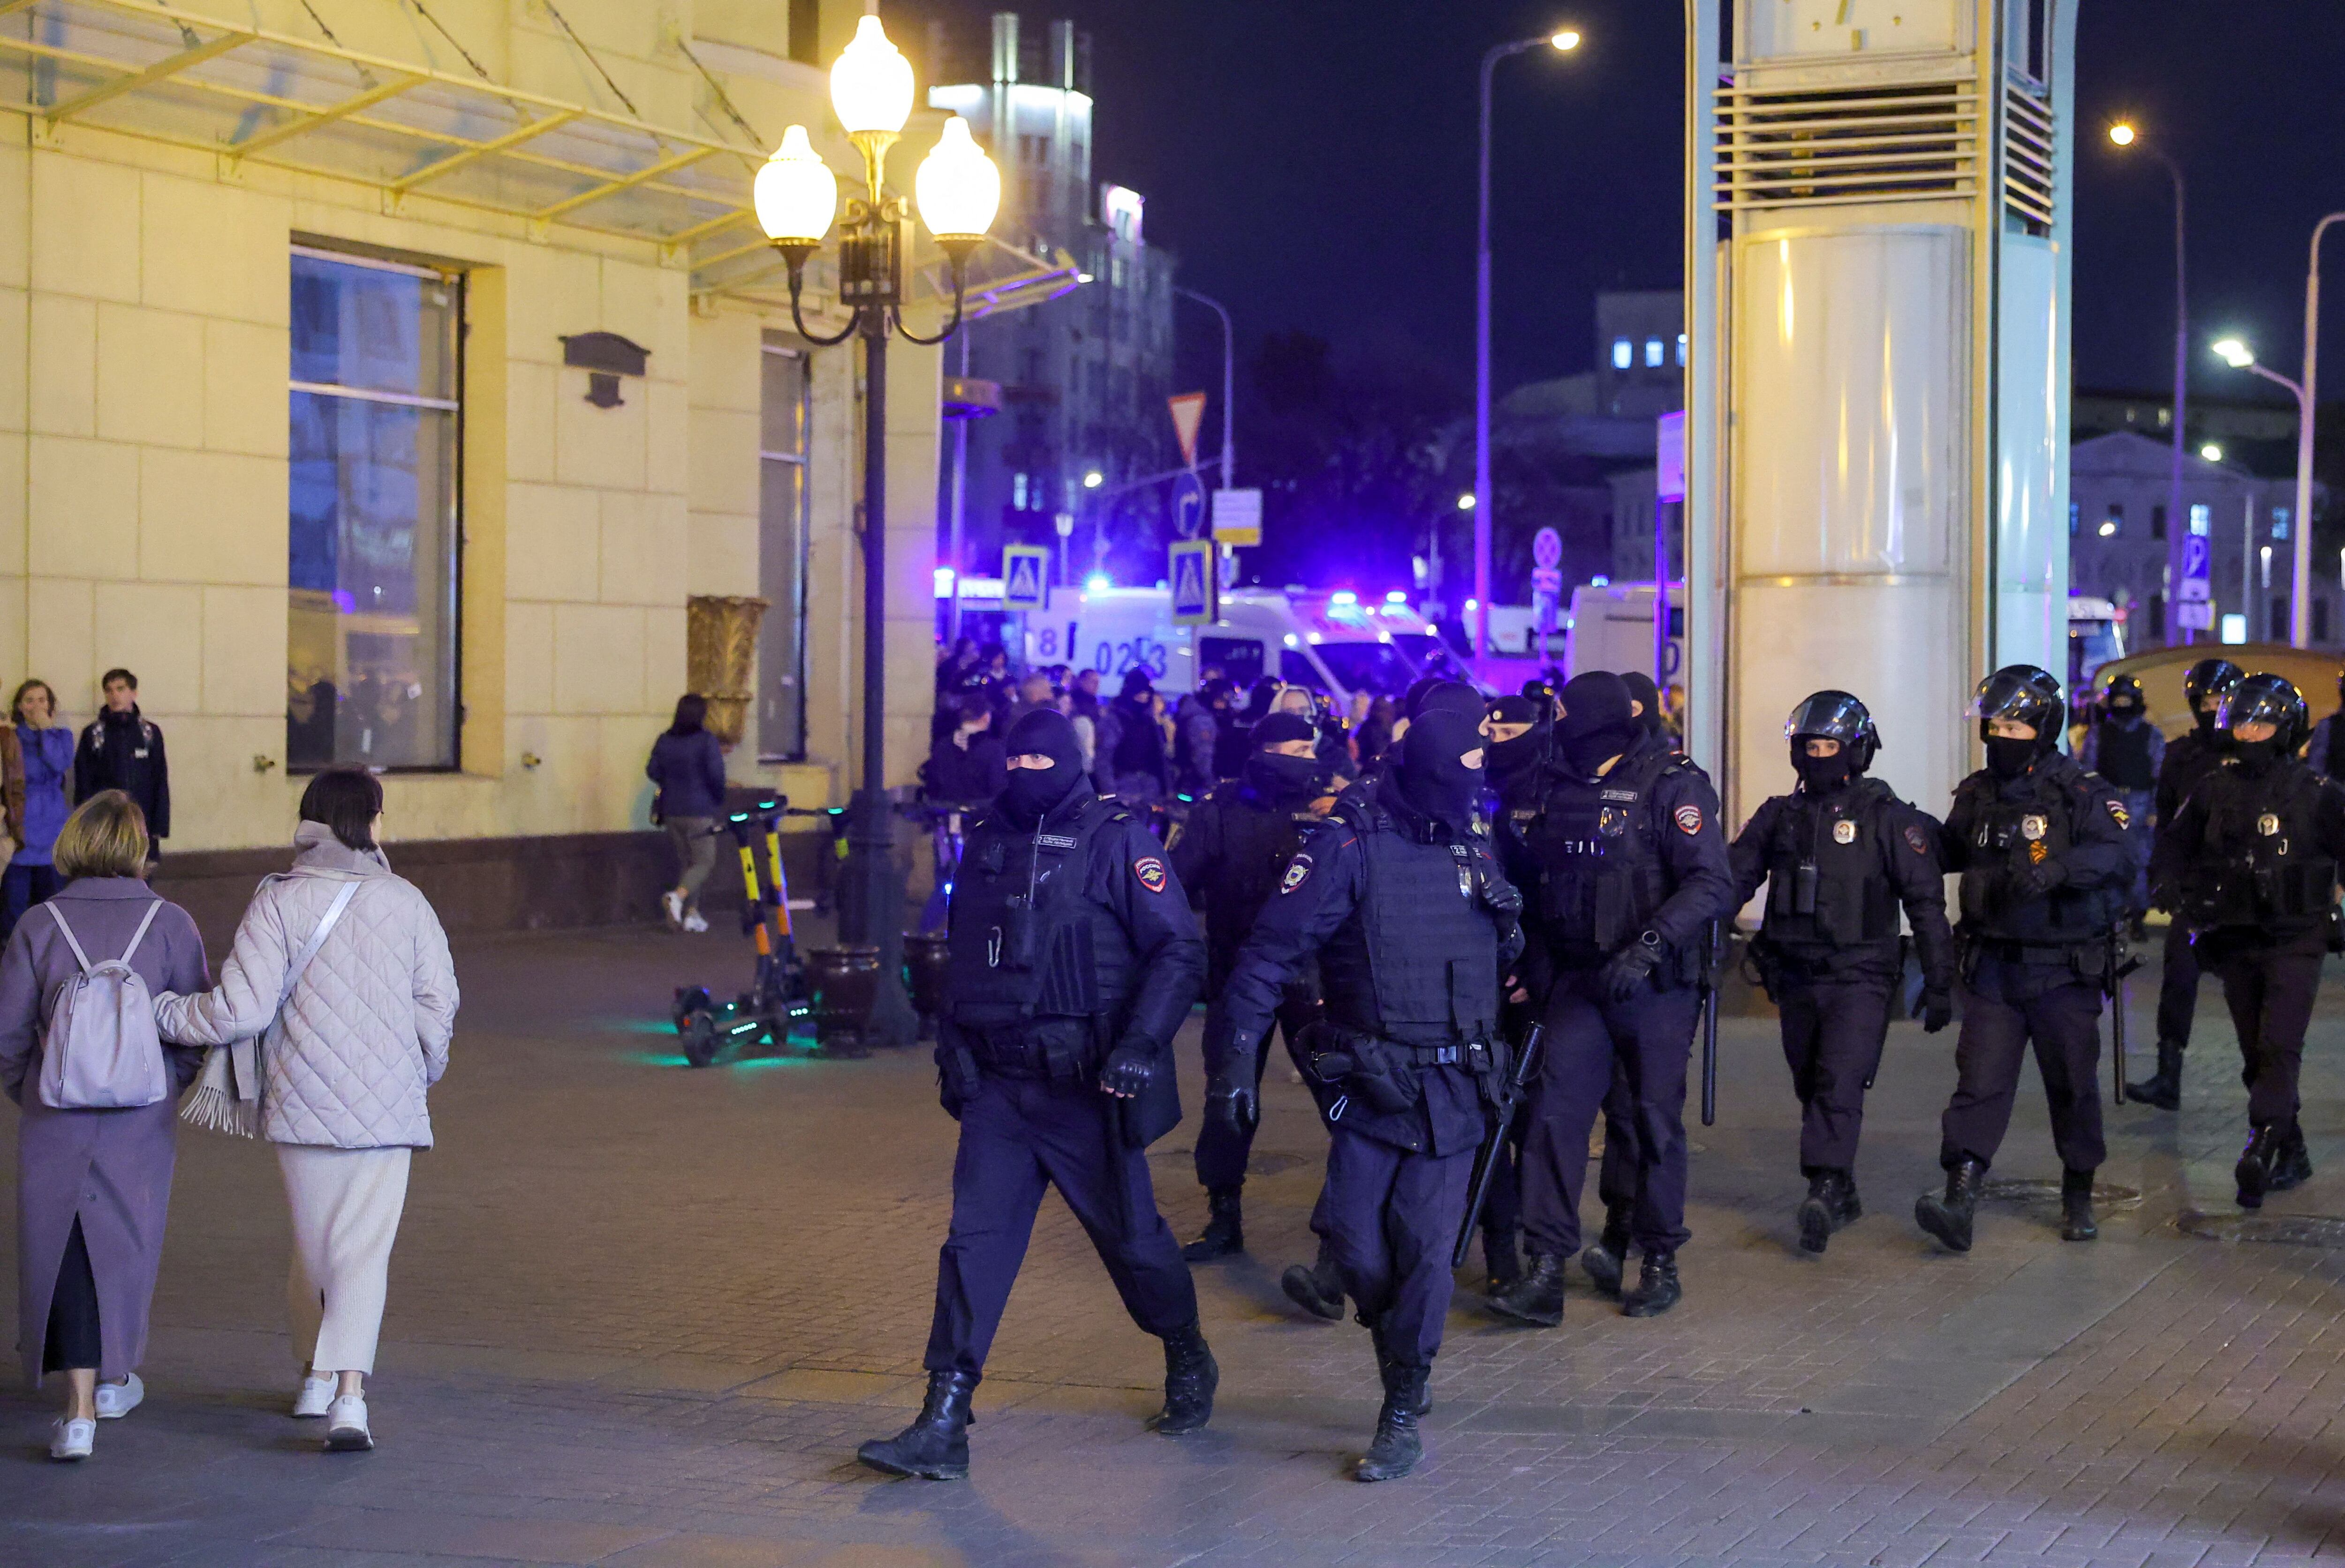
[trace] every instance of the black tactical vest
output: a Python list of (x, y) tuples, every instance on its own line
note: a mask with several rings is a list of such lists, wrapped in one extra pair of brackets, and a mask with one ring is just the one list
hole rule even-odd
[(1526, 827), (1525, 841), (1538, 867), (1538, 912), (1551, 941), (1611, 953), (1641, 933), (1670, 893), (1651, 801), (1662, 778), (1689, 765), (1684, 758), (1657, 744), (1617, 764), (1609, 774), (1592, 782), (1563, 776), (1555, 780), (1541, 814)]
[(2086, 774), (2074, 770), (2064, 777), (2038, 770), (2018, 799), (2004, 799), (1992, 772), (1974, 773), (1958, 787), (1952, 819), (1969, 821), (1965, 866), (1960, 880), (1959, 905), (1965, 935), (2037, 946), (2073, 946), (2102, 941), (2120, 912), (2123, 890), (2076, 891), (2063, 885), (2040, 897), (2018, 898), (2010, 888), (2011, 873), (2034, 859), (2065, 857), (2074, 840), (2076, 814), (2099, 808)]
[(1896, 795), (1883, 782), (1860, 778), (1843, 788), (1815, 796), (1801, 791), (1784, 798), (1765, 850), (1769, 888), (1762, 934), (1769, 943), (1803, 957), (1873, 944), (1893, 944), (1899, 934), (1898, 898), (1885, 868)]
[(2151, 726), (2145, 718), (2129, 726), (2106, 720), (2096, 724), (2095, 771), (2119, 791), (2147, 792), (2156, 785), (2157, 774), (2150, 756)]
[(2311, 768), (2290, 760), (2253, 780), (2231, 765), (2216, 769), (2197, 792), (2208, 813), (2201, 851), (2186, 874), (2184, 898), (2188, 922), (2198, 929), (2247, 926), (2302, 931), (2327, 917), (2340, 869), (2320, 848), (2313, 825), (2322, 786)]
[(969, 833), (949, 908), (950, 1016), (1003, 1050), (1023, 1038), (1048, 1046), (1052, 1077), (1094, 1071), (1101, 1041), (1112, 1041), (1120, 1012), (1135, 985), (1137, 962), (1129, 936), (1107, 901), (1108, 888), (1091, 886), (1094, 839), (1131, 818), (1121, 806), (1081, 791), (1082, 802), (1053, 810), (1033, 832), (1020, 831), (997, 812), (980, 820)]
[(1321, 819), (1301, 808), (1284, 810), (1243, 784), (1226, 784), (1215, 793), (1212, 808), (1219, 814), (1222, 846), (1203, 892), (1210, 937), (1217, 950), (1241, 943), (1278, 885), (1304, 835), (1320, 824)]
[(1494, 860), (1481, 843), (1420, 843), (1383, 808), (1349, 791), (1336, 805), (1335, 815), (1353, 829), (1366, 868), (1358, 910), (1321, 953), (1321, 971), (1330, 1018), (1338, 1025), (1403, 1043), (1435, 1044), (1493, 1037), (1499, 1012), (1498, 924), (1485, 898), (1488, 879), (1499, 875)]

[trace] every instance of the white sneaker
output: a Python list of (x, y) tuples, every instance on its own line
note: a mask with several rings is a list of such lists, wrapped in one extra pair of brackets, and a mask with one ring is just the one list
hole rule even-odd
[(96, 1423), (94, 1420), (68, 1419), (60, 1417), (53, 1422), (53, 1434), (48, 1452), (51, 1460), (60, 1462), (75, 1462), (89, 1458), (93, 1452)]
[(365, 1400), (362, 1394), (339, 1396), (333, 1399), (328, 1412), (329, 1429), (325, 1442), (326, 1451), (333, 1452), (366, 1452), (373, 1447)]
[(118, 1419), (127, 1414), (143, 1401), (145, 1391), (142, 1380), (134, 1372), (121, 1384), (101, 1381), (96, 1386), (94, 1397), (97, 1419)]
[(299, 1419), (318, 1418), (327, 1415), (335, 1397), (336, 1380), (330, 1375), (305, 1373), (291, 1411), (293, 1417)]
[(684, 925), (685, 917), (682, 893), (671, 889), (662, 895), (662, 902), (667, 922), (672, 930)]
[(683, 929), (689, 933), (706, 933), (709, 928), (707, 921), (695, 910), (685, 915), (683, 921)]

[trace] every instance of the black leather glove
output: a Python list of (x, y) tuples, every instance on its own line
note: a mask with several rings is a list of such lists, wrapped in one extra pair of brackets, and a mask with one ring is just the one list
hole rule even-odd
[(1626, 1001), (1645, 985), (1660, 959), (1662, 949), (1656, 933), (1646, 932), (1609, 960), (1603, 973), (1603, 983), (1609, 998), (1616, 1003)]
[(2024, 899), (2040, 897), (2068, 881), (2067, 870), (2060, 860), (2047, 856), (2045, 860), (2022, 865), (2012, 872), (2009, 885), (2015, 895)]
[(1154, 1080), (1159, 1071), (1158, 1054), (1152, 1047), (1141, 1042), (1129, 1042), (1117, 1047), (1106, 1059), (1100, 1081), (1101, 1090), (1117, 1098), (1134, 1098), (1145, 1091)]
[(1259, 1123), (1258, 1092), (1242, 1064), (1233, 1063), (1214, 1074), (1207, 1089), (1206, 1117), (1209, 1122), (1241, 1138), (1249, 1135)]
[(1922, 999), (1923, 1007), (1922, 1017), (1925, 1034), (1934, 1034), (1942, 1031), (1953, 1022), (1954, 1013), (1950, 996), (1944, 991), (1925, 990)]

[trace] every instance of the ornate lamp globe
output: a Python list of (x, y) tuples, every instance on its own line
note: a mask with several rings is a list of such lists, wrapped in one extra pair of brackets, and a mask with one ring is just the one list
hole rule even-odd
[(782, 143), (756, 176), (753, 189), (754, 207), (761, 228), (776, 245), (811, 251), (830, 230), (837, 212), (838, 192), (836, 177), (813, 148), (804, 126), (788, 126)]
[(857, 137), (876, 135), (890, 138), (901, 133), (913, 106), (914, 81), (911, 64), (888, 38), (878, 16), (868, 14), (859, 19), (855, 36), (831, 69), (831, 94), (835, 110), (845, 130)]
[(997, 214), (1000, 197), (1000, 174), (991, 159), (974, 143), (967, 120), (956, 115), (946, 122), (941, 137), (916, 172), (915, 191), (920, 216), (958, 266), (980, 241)]

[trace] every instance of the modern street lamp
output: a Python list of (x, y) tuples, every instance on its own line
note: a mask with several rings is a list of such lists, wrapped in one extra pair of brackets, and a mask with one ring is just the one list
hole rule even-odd
[(2213, 343), (2212, 351), (2234, 369), (2246, 369), (2289, 390), (2297, 400), (2299, 410), (2299, 432), (2296, 511), (2291, 521), (2293, 552), (2289, 639), (2292, 646), (2301, 648), (2309, 646), (2309, 576), (2310, 549), (2309, 514), (2313, 408), (2308, 386), (2285, 377), (2259, 364), (2251, 349), (2240, 339), (2228, 338)]
[[(2296, 493), (2295, 596), (2292, 602), (2292, 618), (2300, 622), (2309, 619), (2309, 593), (2311, 540), (2311, 494), (2318, 401), (2317, 389), (2320, 244), (2330, 226), (2345, 220), (2345, 211), (2327, 215), (2316, 224), (2310, 238), (2306, 292), (2305, 324), (2302, 354), (2302, 419), (2299, 427)], [(2299, 636), (2298, 645), (2309, 645), (2309, 639)]]
[[(2143, 140), (2136, 126), (2121, 120), (2108, 127), (2109, 141), (2119, 149), (2141, 148), (2165, 166), (2172, 179), (2175, 203), (2175, 267), (2176, 294), (2174, 376), (2168, 517), (2169, 562), (2172, 578), (2180, 582), (2182, 542), (2188, 532), (2182, 497), (2186, 456), (2187, 369), (2189, 356), (2186, 279), (2186, 183), (2180, 166), (2161, 149)], [(2183, 632), (2184, 642), (2196, 640), (2191, 631)]]
[(1226, 491), (1233, 486), (1233, 427), (1234, 341), (1232, 318), (1227, 309), (1219, 302), (1191, 288), (1176, 286), (1174, 292), (1214, 311), (1221, 320), (1224, 345), (1224, 361), (1222, 405), (1223, 421), (1222, 442), (1219, 462), (1221, 489)]
[[(1476, 455), (1474, 524), (1474, 602), (1489, 604), (1492, 559), (1490, 353), (1492, 281), (1490, 238), (1493, 91), (1495, 69), (1502, 60), (1543, 47), (1566, 55), (1576, 50), (1583, 40), (1579, 32), (1567, 28), (1544, 35), (1494, 46), (1482, 58), (1479, 80), (1479, 132), (1476, 332)], [(1477, 662), (1490, 653), (1487, 616), (1474, 635), (1474, 653)]]
[[(966, 267), (1000, 205), (1000, 173), (972, 139), (967, 121), (953, 116), (915, 176), (917, 209), (950, 262), (954, 288), (952, 320), (934, 338), (915, 335), (903, 323), (905, 258), (910, 243), (909, 206), (886, 187), (884, 160), (911, 115), (914, 100), (913, 67), (886, 35), (878, 16), (867, 13), (830, 75), (836, 117), (864, 157), (864, 190), (849, 198), (839, 222), (838, 178), (814, 150), (805, 126), (793, 125), (754, 181), (754, 202), (760, 227), (787, 262), (793, 323), (811, 344), (828, 347), (859, 336), (864, 345), (865, 384), (862, 555), (864, 640), (862, 777), (854, 800), (841, 892), (839, 934), (842, 945), (879, 949), (878, 991), (864, 1033), (870, 1043), (907, 1043), (913, 1017), (901, 984), (897, 910), (901, 893), (885, 776), (887, 349), (891, 333), (923, 345), (941, 344), (963, 321)], [(827, 337), (810, 331), (800, 310), (804, 270), (837, 220), (840, 228), (838, 299), (851, 314), (847, 327)]]

